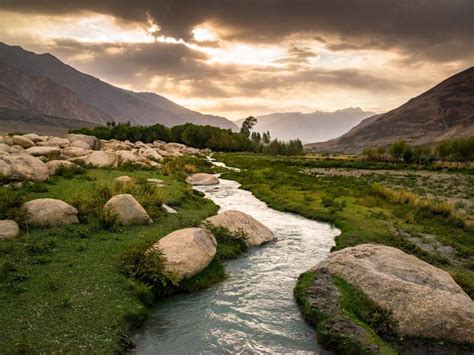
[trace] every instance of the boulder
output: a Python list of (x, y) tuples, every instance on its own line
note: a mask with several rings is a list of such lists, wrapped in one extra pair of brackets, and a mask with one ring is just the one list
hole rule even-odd
[(250, 247), (254, 246), (258, 246), (264, 243), (272, 241), (276, 239), (275, 235), (264, 225), (249, 215), (239, 211), (229, 210), (208, 218), (204, 221), (218, 227), (223, 227), (232, 232), (244, 232), (246, 245)]
[(158, 250), (163, 253), (165, 260), (165, 270), (170, 273), (179, 281), (185, 278), (189, 278), (204, 270), (212, 261), (216, 254), (217, 243), (212, 233), (205, 229), (201, 228), (190, 228), (186, 229), (178, 230), (167, 235), (152, 246), (151, 250)]
[(127, 176), (120, 176), (114, 179), (114, 183), (119, 184), (129, 184), (133, 183), (133, 179), (131, 177)]
[(117, 161), (117, 155), (115, 152), (107, 151), (92, 151), (89, 155), (78, 158), (86, 164), (94, 167), (101, 168), (112, 167), (116, 165)]
[(22, 206), (28, 212), (27, 221), (30, 225), (41, 226), (55, 226), (73, 224), (79, 222), (77, 215), (77, 209), (63, 201), (49, 198), (43, 198), (27, 202)]
[(44, 181), (48, 179), (49, 175), (49, 169), (42, 161), (37, 158), (27, 154), (23, 154), (2, 155), (0, 157), (0, 174), (11, 180), (19, 180)]
[(143, 159), (142, 159), (129, 150), (120, 150), (116, 152), (116, 153), (118, 157), (118, 164), (121, 165), (127, 163), (139, 163), (143, 161)]
[(163, 180), (155, 178), (149, 178), (145, 180), (147, 181), (147, 183), (154, 185), (158, 187), (164, 187), (165, 185)]
[(48, 167), (50, 176), (56, 175), (59, 169), (71, 170), (72, 169), (77, 165), (72, 162), (63, 160), (53, 160), (46, 163), (47, 167)]
[(0, 151), (8, 153), (10, 153), (10, 148), (12, 148), (8, 145), (3, 143), (0, 143)]
[(32, 147), (25, 150), (25, 153), (29, 154), (36, 157), (44, 156), (51, 160), (58, 159), (61, 153), (61, 149), (57, 147), (46, 147), (34, 146), (36, 147)]
[(11, 220), (0, 220), (0, 239), (4, 239), (13, 238), (18, 236), (20, 231), (18, 225), (15, 221)]
[(23, 153), (25, 150), (26, 149), (19, 145), (12, 145), (10, 148), (10, 153)]
[(87, 135), (79, 134), (67, 134), (66, 138), (71, 144), (76, 141), (82, 141), (86, 143), (90, 146), (90, 148), (94, 150), (98, 150), (100, 147), (100, 142), (96, 137)]
[(64, 148), (69, 147), (70, 142), (69, 141), (68, 139), (56, 137), (52, 137), (47, 141), (50, 146), (57, 146), (61, 148)]
[(129, 194), (120, 194), (112, 197), (104, 206), (104, 211), (105, 211), (113, 215), (117, 216), (119, 224), (128, 225), (132, 225), (149, 224), (153, 222), (145, 210), (133, 196)]
[(186, 180), (187, 183), (195, 186), (206, 185), (212, 185), (219, 184), (219, 181), (217, 177), (211, 174), (205, 173), (199, 173), (188, 176)]
[(13, 143), (14, 145), (18, 145), (26, 149), (34, 146), (35, 144), (34, 142), (29, 139), (23, 136), (16, 135), (12, 137)]
[(79, 148), (86, 150), (91, 150), (92, 148), (89, 144), (81, 140), (77, 140), (70, 143), (70, 147)]
[(43, 138), (38, 135), (34, 133), (29, 133), (31, 134), (26, 134), (21, 137), (23, 137), (28, 139), (35, 143), (43, 141)]
[(315, 271), (328, 272), (332, 275), (340, 277), (359, 289), (381, 308), (389, 312), (393, 319), (398, 322), (398, 332), (400, 337), (428, 338), (457, 343), (474, 343), (474, 302), (453, 279), (448, 273), (395, 248), (379, 245), (365, 244), (334, 252), (325, 260), (316, 266)]
[(139, 150), (139, 155), (148, 159), (151, 159), (155, 161), (162, 161), (163, 159), (163, 158), (156, 150), (152, 148), (147, 147)]
[(61, 153), (61, 158), (66, 159), (71, 159), (85, 156), (91, 153), (91, 150), (85, 150), (81, 148), (69, 147), (64, 149), (63, 149)]

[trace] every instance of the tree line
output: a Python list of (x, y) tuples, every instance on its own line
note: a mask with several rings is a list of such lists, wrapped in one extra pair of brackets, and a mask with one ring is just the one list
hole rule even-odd
[(182, 143), (188, 146), (203, 149), (207, 148), (214, 151), (229, 152), (253, 152), (278, 155), (298, 155), (303, 153), (303, 145), (299, 139), (291, 140), (287, 142), (271, 138), (270, 132), (251, 132), (257, 121), (254, 117), (250, 116), (243, 123), (239, 132), (207, 125), (203, 126), (188, 123), (171, 127), (166, 127), (160, 124), (148, 126), (133, 126), (129, 123), (123, 123), (117, 124), (113, 122), (108, 122), (106, 126), (100, 126), (92, 128), (84, 128), (74, 129), (69, 132), (73, 133), (91, 135), (104, 140), (114, 139), (123, 141), (128, 140), (132, 142), (140, 141), (144, 143), (151, 143), (157, 140), (168, 142)]
[(366, 148), (362, 153), (367, 160), (376, 161), (386, 161), (423, 164), (430, 164), (437, 160), (457, 162), (461, 162), (468, 166), (474, 159), (474, 137), (463, 138), (448, 140), (439, 143), (433, 147), (429, 146), (411, 146), (402, 139), (386, 147), (370, 148)]

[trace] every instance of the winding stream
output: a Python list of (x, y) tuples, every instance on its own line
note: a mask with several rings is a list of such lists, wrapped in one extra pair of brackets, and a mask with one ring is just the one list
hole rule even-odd
[(249, 192), (238, 188), (239, 184), (234, 181), (221, 179), (219, 186), (197, 187), (210, 199), (220, 207), (220, 212), (227, 210), (238, 210), (249, 214), (271, 229), (277, 237), (277, 241), (251, 250), (236, 260), (226, 262), (225, 266), (229, 277), (223, 282), (207, 290), (191, 294), (178, 295), (157, 304), (142, 330), (134, 338), (136, 354), (277, 353), (323, 353), (316, 341), (314, 330), (302, 319), (292, 294), (298, 275), (316, 264), (327, 256), (339, 231), (327, 224), (313, 221), (297, 215), (274, 210), (268, 207)]

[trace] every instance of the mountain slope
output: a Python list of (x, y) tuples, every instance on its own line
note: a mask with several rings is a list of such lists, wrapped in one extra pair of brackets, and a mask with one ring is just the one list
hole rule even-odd
[[(0, 61), (13, 67), (27, 74), (47, 78), (75, 93), (82, 101), (93, 108), (110, 116), (117, 122), (130, 122), (137, 125), (147, 125), (159, 123), (169, 126), (185, 123), (190, 121), (179, 115), (186, 110), (183, 106), (164, 105), (168, 108), (160, 107), (158, 100), (153, 103), (136, 93), (115, 87), (92, 76), (80, 72), (50, 54), (43, 54), (39, 55), (25, 50), (17, 46), (9, 46), (0, 42)], [(223, 118), (215, 118), (209, 115), (202, 115), (196, 112), (196, 118), (193, 123), (200, 124), (210, 124), (237, 129), (231, 122)], [(160, 98), (164, 101), (170, 101), (160, 96), (153, 94), (156, 98)]]
[[(105, 114), (86, 104), (73, 92), (57, 84), (52, 80), (42, 77), (27, 74), (18, 70), (15, 68), (0, 62), (0, 85), (12, 92), (30, 104), (29, 110), (35, 110), (46, 115), (56, 116), (92, 122), (100, 124), (104, 124), (112, 118), (109, 115)], [(13, 104), (9, 106), (3, 103), (3, 107), (17, 108)]]
[(464, 136), (474, 136), (474, 66), (449, 78), (422, 94), (410, 100), (402, 106), (382, 115), (370, 117), (365, 120), (348, 132), (340, 137), (326, 142), (310, 144), (306, 148), (332, 151), (342, 151), (353, 152), (362, 150), (364, 147), (385, 146), (403, 138), (409, 143), (415, 145), (429, 144), (452, 138)]
[[(365, 118), (374, 114), (373, 112), (366, 112), (358, 108), (348, 108), (331, 112), (324, 112), (318, 111), (306, 114), (299, 112), (277, 113), (257, 117), (258, 122), (253, 130), (260, 132), (270, 131), (272, 137), (286, 140), (298, 138), (304, 142), (310, 142), (326, 140), (339, 136), (360, 122)], [(240, 125), (243, 120), (240, 120), (235, 122)]]

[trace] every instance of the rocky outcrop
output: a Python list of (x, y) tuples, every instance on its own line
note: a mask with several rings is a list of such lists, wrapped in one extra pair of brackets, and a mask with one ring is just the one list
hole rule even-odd
[(245, 242), (248, 247), (257, 246), (261, 245), (261, 244), (275, 240), (276, 238), (270, 229), (269, 229), (261, 223), (249, 215), (239, 211), (229, 210), (208, 218), (204, 221), (218, 227), (222, 227), (227, 229), (232, 232), (237, 233), (242, 232), (245, 238)]
[(23, 206), (27, 213), (27, 223), (36, 226), (54, 226), (74, 224), (79, 222), (77, 215), (78, 213), (77, 209), (63, 201), (49, 198), (42, 198), (26, 202)]
[(153, 222), (146, 211), (132, 195), (128, 194), (120, 194), (112, 197), (104, 206), (104, 211), (111, 214), (112, 216), (116, 216), (118, 220), (117, 222), (124, 225), (132, 225), (149, 224)]
[(90, 149), (94, 150), (98, 150), (100, 147), (100, 141), (96, 138), (97, 137), (80, 134), (69, 134), (65, 137), (70, 143), (71, 144), (77, 141), (80, 141), (87, 144), (89, 148)]
[(158, 250), (163, 253), (165, 260), (165, 270), (173, 276), (177, 281), (194, 276), (205, 269), (212, 261), (216, 254), (217, 243), (212, 233), (205, 229), (201, 228), (189, 228), (176, 231), (164, 237), (151, 247), (151, 251)]
[(93, 151), (88, 155), (83, 157), (77, 158), (83, 161), (86, 165), (98, 168), (107, 168), (115, 166), (117, 161), (117, 155), (115, 152), (103, 151)]
[(18, 225), (15, 221), (11, 220), (0, 220), (0, 239), (6, 239), (13, 238), (18, 236), (20, 231)]
[(25, 149), (35, 146), (35, 143), (29, 139), (23, 136), (20, 136), (16, 135), (12, 137), (12, 140), (14, 145), (18, 145)]
[(455, 282), (448, 273), (401, 251), (395, 248), (379, 245), (365, 244), (332, 253), (329, 258), (317, 265), (314, 271), (319, 272), (328, 272), (333, 276), (340, 277), (361, 291), (380, 308), (389, 313), (398, 325), (396, 331), (399, 337), (416, 338), (425, 338), (456, 343), (469, 343), (474, 344), (474, 304), (470, 297)]
[(27, 154), (19, 153), (20, 154), (2, 155), (0, 157), (0, 174), (8, 179), (19, 181), (27, 180), (34, 181), (44, 181), (48, 179), (49, 175), (49, 168), (39, 159)]
[(72, 147), (68, 147), (68, 148), (63, 149), (61, 153), (61, 159), (71, 159), (85, 156), (90, 154), (92, 150), (85, 150), (81, 148)]
[(191, 185), (196, 186), (201, 186), (214, 185), (219, 184), (219, 179), (215, 176), (211, 174), (205, 173), (196, 173), (198, 174), (194, 174), (187, 177), (186, 182)]
[(61, 149), (57, 147), (42, 147), (34, 146), (36, 147), (32, 147), (25, 150), (25, 153), (36, 157), (42, 157), (40, 156), (46, 157), (51, 160), (58, 159), (61, 153)]
[(70, 170), (74, 169), (77, 165), (72, 162), (64, 160), (53, 160), (46, 163), (47, 167), (48, 167), (50, 176), (56, 175), (60, 169), (66, 170)]

